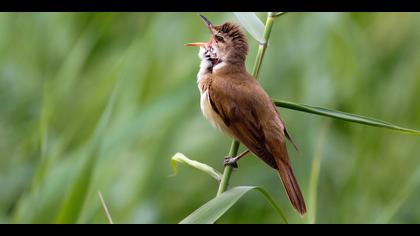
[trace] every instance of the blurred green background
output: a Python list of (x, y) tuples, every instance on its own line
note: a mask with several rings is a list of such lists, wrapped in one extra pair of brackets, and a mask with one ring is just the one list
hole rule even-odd
[[(190, 158), (206, 163), (222, 171), (224, 157), (228, 152), (231, 140), (218, 132), (202, 117), (199, 106), (199, 94), (196, 83), (199, 61), (196, 48), (183, 47), (183, 43), (206, 40), (211, 36), (197, 13), (0, 13), (0, 223), (45, 223), (56, 222), (107, 223), (96, 192), (101, 191), (116, 223), (176, 223), (216, 195), (217, 183), (207, 175), (181, 164), (177, 177), (171, 177), (170, 157), (180, 151)], [(260, 76), (261, 83), (273, 98), (325, 107), (373, 117), (420, 130), (420, 30), (420, 13), (289, 13), (276, 19)], [(300, 149), (299, 153), (290, 148), (294, 169), (308, 203), (310, 214), (316, 214), (316, 223), (420, 223), (420, 207), (417, 203), (420, 196), (420, 138), (392, 131), (355, 124), (285, 109), (280, 110), (289, 130)], [(291, 223), (306, 223), (308, 219), (298, 217), (291, 207), (276, 173), (252, 155), (241, 161), (231, 180), (231, 185), (256, 185), (264, 187), (279, 202)], [(220, 219), (219, 223), (282, 223), (281, 219), (266, 201), (257, 193), (250, 193)], [(315, 204), (309, 190), (311, 178), (312, 161), (317, 158), (322, 161)], [(216, 24), (229, 20), (237, 21), (233, 13), (202, 13)], [(251, 71), (258, 45), (248, 33), (250, 45), (247, 67)], [(257, 13), (264, 22), (265, 13)], [(67, 214), (74, 216), (63, 220)]]

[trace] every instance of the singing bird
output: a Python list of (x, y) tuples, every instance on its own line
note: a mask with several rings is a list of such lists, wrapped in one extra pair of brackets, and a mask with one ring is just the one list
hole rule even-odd
[(305, 202), (292, 168), (285, 141), (286, 137), (294, 144), (272, 100), (255, 78), (246, 71), (245, 62), (248, 50), (247, 40), (239, 25), (229, 22), (219, 25), (214, 25), (205, 17), (200, 15), (206, 23), (212, 35), (209, 42), (189, 43), (185, 46), (199, 46), (200, 68), (197, 77), (197, 82), (201, 97), (200, 105), (202, 113), (211, 123), (215, 127), (223, 133), (233, 137), (249, 149), (236, 157), (226, 157), (224, 164), (237, 167), (236, 162), (250, 151), (260, 158), (271, 167), (277, 171), (292, 205), (302, 217), (306, 212)]

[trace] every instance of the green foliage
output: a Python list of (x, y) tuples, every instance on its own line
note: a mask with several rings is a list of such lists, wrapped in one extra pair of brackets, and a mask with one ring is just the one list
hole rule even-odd
[(106, 108), (103, 113), (93, 134), (91, 142), (88, 146), (91, 150), (87, 150), (86, 162), (78, 175), (64, 201), (56, 219), (54, 223), (77, 223), (78, 218), (86, 198), (89, 187), (92, 177), (97, 158), (99, 154), (102, 139), (106, 134), (106, 130), (114, 108), (116, 98), (121, 91), (121, 86), (117, 85), (114, 90), (110, 98)]
[(222, 174), (218, 171), (214, 169), (214, 168), (207, 165), (194, 160), (191, 160), (181, 153), (177, 153), (171, 158), (171, 162), (172, 168), (174, 172), (173, 176), (177, 174), (178, 172), (177, 163), (182, 163), (186, 164), (203, 172), (206, 173), (218, 181), (222, 180), (221, 179)]
[(279, 206), (275, 202), (272, 198), (263, 188), (254, 186), (238, 186), (240, 187), (235, 187), (227, 191), (222, 193), (211, 200), (192, 213), (187, 217), (180, 222), (182, 224), (210, 224), (214, 223), (229, 209), (242, 197), (251, 190), (256, 190), (262, 194), (270, 203), (277, 212), (284, 222), (287, 223), (287, 220)]
[[(168, 158), (178, 151), (221, 170), (230, 140), (211, 127), (199, 112), (199, 95), (195, 80), (198, 67), (197, 50), (184, 47), (184, 43), (209, 39), (209, 33), (196, 13), (0, 13), (0, 189), (0, 223), (52, 223), (62, 210), (66, 199), (80, 199), (70, 206), (77, 210), (70, 221), (81, 223), (108, 223), (96, 193), (102, 191), (116, 223), (177, 223), (215, 195), (217, 184), (212, 178), (192, 172), (180, 171), (176, 178), (167, 178), (171, 171)], [(420, 118), (418, 89), (420, 85), (420, 54), (419, 41), (420, 13), (288, 13), (276, 19), (259, 78), (262, 85), (273, 98), (369, 116), (419, 130)], [(279, 108), (288, 128), (299, 148), (299, 153), (291, 151), (292, 162), (306, 199), (316, 204), (316, 223), (420, 223), (420, 207), (416, 204), (419, 194), (420, 149), (418, 137), (314, 116)], [(308, 219), (300, 219), (290, 207), (277, 176), (256, 158), (250, 156), (241, 160), (240, 171), (233, 171), (231, 186), (250, 185), (262, 186), (282, 207), (289, 223), (314, 222)], [(225, 213), (220, 223), (279, 223), (279, 216), (257, 195), (250, 194)], [(115, 98), (115, 105), (97, 145), (92, 139), (117, 83), (122, 88)], [(202, 13), (216, 24), (229, 20), (238, 21), (232, 13)], [(316, 198), (312, 198), (313, 182), (312, 162), (319, 157), (322, 163), (317, 182)], [(258, 46), (256, 40), (250, 40), (250, 51), (246, 67), (251, 72)], [(326, 122), (330, 122), (324, 141), (319, 145)], [(84, 178), (83, 189), (74, 189)], [(265, 15), (257, 13), (262, 20)]]
[(389, 129), (399, 131), (403, 133), (416, 135), (420, 135), (420, 131), (406, 128), (395, 125), (381, 120), (359, 115), (333, 110), (325, 108), (308, 105), (300, 104), (284, 101), (273, 101), (277, 106), (295, 110), (325, 116), (334, 118), (350, 122), (358, 123), (366, 125)]
[(241, 25), (241, 26), (245, 28), (250, 35), (261, 44), (265, 43), (266, 41), (264, 38), (264, 25), (258, 17), (254, 12), (236, 12), (234, 13)]

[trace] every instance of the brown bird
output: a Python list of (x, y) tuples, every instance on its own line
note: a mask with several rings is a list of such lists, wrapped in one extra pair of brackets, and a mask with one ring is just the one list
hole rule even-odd
[(238, 156), (225, 159), (225, 165), (237, 166), (236, 162), (248, 152), (250, 151), (260, 158), (267, 164), (278, 172), (293, 207), (303, 216), (306, 212), (306, 208), (303, 196), (293, 172), (286, 147), (285, 138), (289, 139), (294, 145), (276, 108), (269, 96), (255, 78), (246, 72), (245, 63), (248, 50), (248, 45), (245, 35), (237, 24), (228, 22), (221, 25), (214, 25), (202, 15), (212, 35), (210, 41), (203, 43), (190, 43), (186, 46), (199, 46), (200, 68), (197, 78), (198, 87), (201, 95), (201, 110), (205, 117), (219, 130), (237, 140), (249, 149)]

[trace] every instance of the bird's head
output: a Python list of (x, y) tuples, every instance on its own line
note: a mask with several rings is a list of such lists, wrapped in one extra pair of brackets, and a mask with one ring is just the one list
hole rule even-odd
[(203, 19), (207, 25), (212, 35), (208, 42), (192, 43), (186, 44), (186, 46), (199, 46), (205, 57), (211, 61), (216, 64), (223, 62), (230, 64), (244, 64), (248, 50), (248, 44), (245, 36), (239, 25), (235, 24), (236, 23), (227, 22), (221, 25), (214, 25), (204, 16), (200, 15)]

